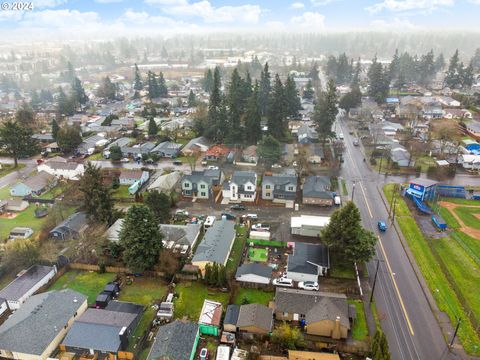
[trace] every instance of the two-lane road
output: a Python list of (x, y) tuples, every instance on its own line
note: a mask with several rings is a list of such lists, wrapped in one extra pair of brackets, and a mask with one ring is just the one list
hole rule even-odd
[[(448, 350), (446, 343), (439, 325), (430, 307), (421, 285), (410, 262), (397, 233), (391, 228), (384, 233), (380, 234), (377, 228), (378, 220), (388, 221), (388, 212), (379, 193), (385, 181), (384, 177), (371, 171), (367, 165), (359, 148), (354, 146), (352, 140), (345, 125), (340, 124), (345, 138), (345, 146), (343, 172), (350, 194), (354, 186), (354, 200), (360, 210), (364, 226), (378, 234), (378, 243), (376, 247), (377, 258), (367, 265), (372, 282), (378, 258), (379, 262), (379, 271), (374, 296), (382, 327), (387, 336), (393, 359), (403, 360), (416, 359), (420, 360), (429, 359), (460, 359)], [(390, 222), (386, 224), (391, 227)]]

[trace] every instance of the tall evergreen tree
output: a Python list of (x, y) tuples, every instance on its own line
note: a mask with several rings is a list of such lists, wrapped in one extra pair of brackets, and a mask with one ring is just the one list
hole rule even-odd
[(139, 91), (143, 89), (143, 83), (142, 81), (140, 72), (137, 64), (135, 62), (135, 66), (134, 83), (134, 87), (133, 85), (134, 90)]
[(66, 125), (59, 129), (56, 136), (56, 141), (59, 147), (63, 152), (68, 153), (72, 153), (78, 146), (82, 141), (81, 132), (79, 126), (72, 126)]
[(309, 79), (305, 88), (303, 92), (303, 98), (306, 99), (313, 99), (314, 97), (314, 91), (311, 78)]
[(148, 133), (150, 136), (154, 136), (157, 135), (158, 131), (158, 127), (153, 117), (151, 117), (149, 121), (148, 128)]
[(204, 91), (210, 94), (213, 89), (214, 80), (213, 79), (213, 74), (210, 68), (205, 73), (203, 81), (203, 87)]
[(153, 191), (149, 191), (146, 195), (144, 201), (145, 205), (147, 205), (151, 211), (158, 223), (167, 223), (170, 219), (171, 198), (165, 193), (155, 190)]
[(196, 97), (194, 92), (192, 91), (194, 90), (190, 90), (188, 100), (188, 107), (195, 107), (196, 105)]
[(271, 87), (271, 75), (270, 75), (268, 63), (265, 63), (264, 68), (261, 73), (260, 82), (259, 95), (260, 107), (262, 116), (267, 115), (267, 108), (269, 103)]
[(435, 71), (438, 72), (443, 70), (445, 66), (445, 61), (443, 53), (440, 53), (435, 60), (434, 67), (435, 67)]
[(228, 126), (226, 130), (227, 132), (226, 140), (228, 144), (238, 144), (243, 142), (243, 132), (241, 124), (241, 105), (243, 101), (243, 89), (242, 87), (243, 83), (236, 67), (232, 73), (231, 80), (229, 86), (227, 101), (228, 109)]
[(83, 105), (85, 105), (88, 101), (88, 96), (87, 96), (80, 80), (78, 77), (75, 77), (72, 84), (72, 95), (76, 104)]
[(377, 329), (374, 335), (371, 346), (371, 350), (372, 360), (391, 360), (391, 356), (389, 351), (388, 342), (385, 335), (381, 329)]
[(55, 141), (57, 141), (57, 136), (60, 129), (58, 124), (56, 120), (57, 119), (52, 119), (51, 126), (51, 130), (52, 136)]
[(10, 157), (14, 159), (14, 163), (15, 169), (18, 165), (18, 159), (22, 157), (28, 157), (33, 155), (39, 151), (38, 145), (32, 137), (33, 134), (31, 128), (23, 126), (18, 123), (9, 120), (0, 125), (0, 148)]
[(335, 121), (336, 117), (338, 113), (337, 102), (336, 88), (333, 79), (330, 79), (328, 83), (326, 92), (322, 92), (319, 96), (318, 102), (315, 106), (313, 120), (316, 126), (316, 128), (323, 145), (325, 145), (327, 139), (333, 135), (332, 130), (332, 126)]
[(168, 90), (165, 79), (164, 78), (163, 72), (160, 72), (158, 80), (158, 95), (161, 97), (167, 97), (168, 95)]
[(117, 90), (117, 89), (116, 85), (112, 83), (111, 79), (107, 76), (106, 76), (97, 90), (97, 96), (107, 99), (112, 100), (114, 100), (116, 96)]
[(208, 138), (213, 140), (217, 142), (222, 142), (224, 139), (226, 127), (226, 113), (225, 105), (221, 91), (221, 81), (220, 70), (217, 66), (214, 71), (213, 82), (213, 86), (209, 101), (208, 116), (208, 121), (206, 130), (205, 134)]
[(25, 103), (20, 106), (20, 108), (16, 110), (15, 117), (15, 121), (21, 126), (27, 128), (27, 127), (31, 128), (35, 126), (35, 113), (31, 107), (27, 104)]
[(368, 83), (369, 81), (368, 94), (379, 104), (384, 102), (386, 97), (388, 96), (390, 80), (389, 72), (384, 70), (382, 64), (378, 62), (376, 56), (372, 62), (368, 71)]
[(245, 115), (245, 139), (247, 143), (252, 144), (256, 144), (261, 138), (261, 114), (259, 98), (259, 86), (256, 80), (252, 94), (248, 100), (247, 107)]
[(302, 108), (295, 82), (292, 76), (289, 75), (286, 81), (284, 91), (285, 89), (286, 111), (286, 115), (290, 117), (294, 117), (298, 116), (299, 112)]
[(461, 72), (463, 67), (460, 62), (458, 48), (450, 60), (449, 64), (448, 69), (445, 76), (445, 83), (448, 87), (453, 88), (458, 87), (462, 82), (462, 76)]
[(275, 139), (280, 140), (285, 136), (287, 128), (286, 117), (286, 103), (285, 90), (280, 78), (278, 74), (276, 74), (273, 86), (272, 91), (269, 98), (267, 118), (268, 131)]
[(359, 86), (360, 84), (361, 66), (361, 60), (362, 59), (358, 58), (355, 64), (352, 80), (352, 87), (355, 86)]
[(59, 94), (57, 100), (57, 109), (58, 113), (62, 115), (67, 116), (73, 115), (74, 111), (74, 104), (71, 99), (67, 96), (61, 87), (59, 87)]
[(89, 162), (87, 162), (84, 173), (80, 180), (79, 189), (82, 194), (83, 192), (83, 203), (82, 207), (88, 216), (92, 221), (104, 223), (108, 225), (111, 225), (113, 218), (114, 203), (109, 189), (105, 184), (104, 186), (103, 176), (100, 169)]
[(150, 100), (151, 100), (160, 96), (160, 91), (159, 86), (156, 75), (152, 72), (148, 71), (147, 75), (148, 91), (148, 96)]

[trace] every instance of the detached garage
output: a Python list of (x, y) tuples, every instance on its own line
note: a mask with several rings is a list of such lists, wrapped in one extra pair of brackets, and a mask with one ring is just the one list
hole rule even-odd
[(291, 231), (292, 235), (297, 235), (313, 237), (319, 237), (322, 229), (328, 225), (330, 221), (330, 217), (318, 216), (302, 215), (299, 217), (291, 217)]

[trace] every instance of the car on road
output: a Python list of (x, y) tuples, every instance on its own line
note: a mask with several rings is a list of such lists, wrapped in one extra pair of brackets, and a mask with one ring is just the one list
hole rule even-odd
[(273, 280), (273, 282), (272, 282), (274, 286), (293, 287), (293, 280), (285, 277), (281, 277)]
[(202, 348), (200, 351), (199, 355), (199, 359), (202, 360), (208, 360), (209, 358), (209, 353), (207, 348)]
[(383, 232), (385, 232), (387, 230), (387, 226), (385, 222), (383, 221), (378, 221), (377, 225), (379, 230)]
[(234, 220), (236, 219), (235, 215), (225, 212), (224, 212), (221, 214), (222, 218), (226, 218), (228, 220)]
[(353, 141), (353, 145), (355, 146), (359, 146), (359, 142), (358, 138), (355, 138)]
[(306, 290), (317, 291), (319, 290), (319, 287), (318, 282), (310, 281), (307, 281), (303, 282), (299, 282), (298, 284), (298, 288)]
[(270, 229), (270, 225), (263, 223), (259, 223), (257, 224), (253, 224), (251, 227), (252, 230), (257, 231), (269, 231)]
[(206, 168), (209, 170), (219, 170), (219, 167), (217, 166), (211, 165)]
[(243, 205), (239, 204), (235, 204), (229, 207), (231, 208), (229, 209), (233, 210), (242, 211), (246, 210), (246, 207)]

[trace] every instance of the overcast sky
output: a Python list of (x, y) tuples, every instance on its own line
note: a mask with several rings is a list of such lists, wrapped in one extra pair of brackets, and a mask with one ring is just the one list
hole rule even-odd
[[(301, 0), (295, 1), (277, 0), (115, 0), (33, 0), (34, 11), (24, 11), (0, 10), (0, 30), (5, 37), (17, 38), (19, 36), (35, 39), (42, 37), (73, 38), (98, 36), (104, 38), (115, 36), (167, 34), (180, 32), (195, 33), (210, 31), (277, 31), (315, 32), (361, 30), (377, 30), (398, 31), (455, 29), (460, 30), (479, 30), (480, 0)], [(14, 0), (0, 0), (0, 3), (11, 4)]]

